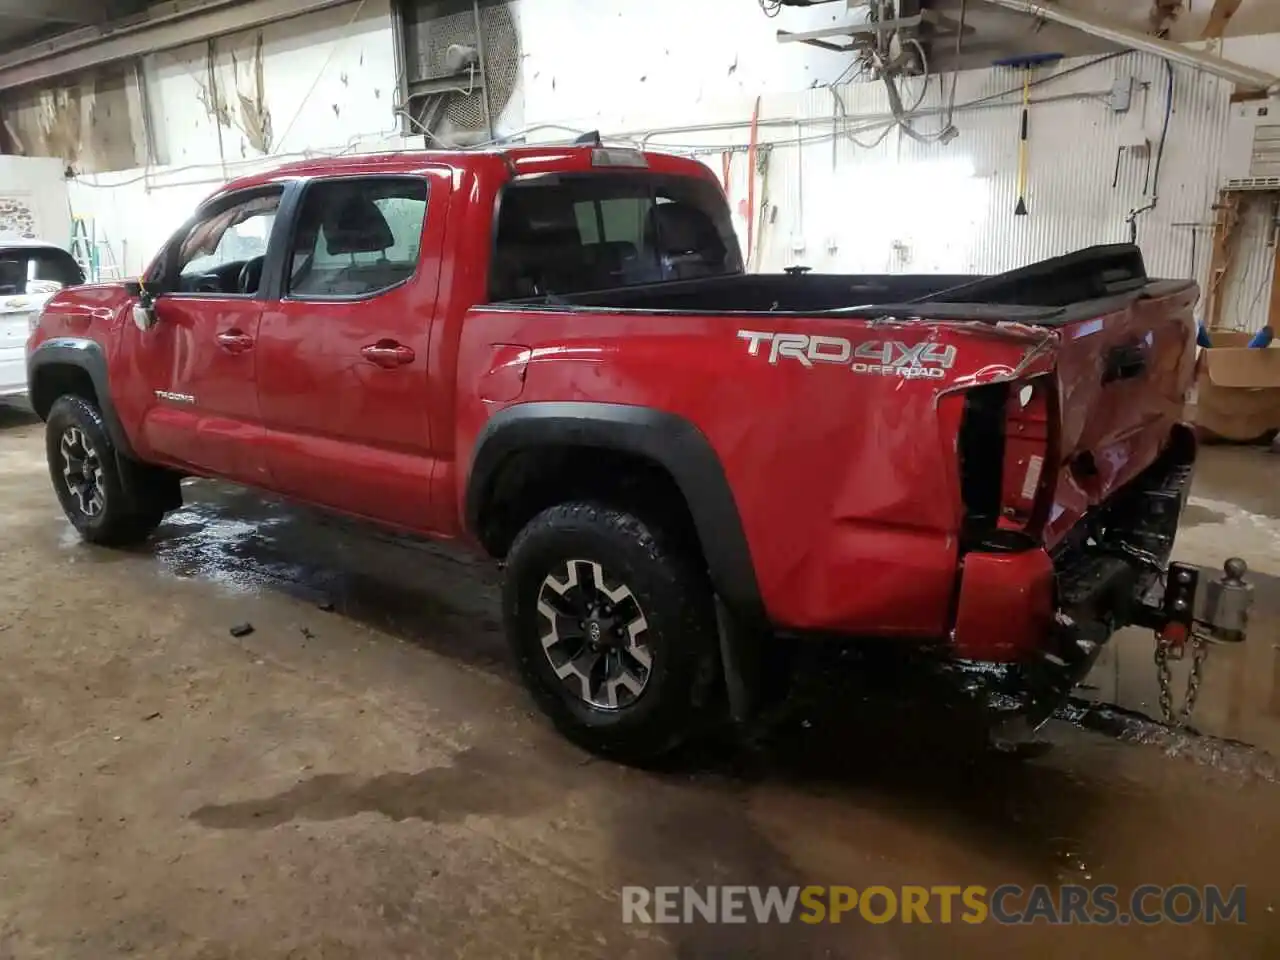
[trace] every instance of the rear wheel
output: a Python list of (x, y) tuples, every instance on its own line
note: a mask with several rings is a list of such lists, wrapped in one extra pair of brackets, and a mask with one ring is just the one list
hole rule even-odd
[(659, 527), (621, 510), (585, 502), (552, 507), (539, 515), (520, 533), (508, 554), (504, 590), (504, 625), (524, 679), (541, 708), (567, 737), (592, 752), (639, 763), (666, 754), (711, 718), (716, 688), (717, 634), (711, 587), (700, 559)]
[(145, 540), (161, 521), (168, 506), (160, 491), (141, 488), (145, 467), (122, 470), (122, 461), (110, 439), (100, 412), (93, 404), (78, 396), (62, 396), (53, 404), (46, 422), (46, 450), (51, 479), (65, 514), (85, 540), (102, 545), (119, 546), (134, 544)]

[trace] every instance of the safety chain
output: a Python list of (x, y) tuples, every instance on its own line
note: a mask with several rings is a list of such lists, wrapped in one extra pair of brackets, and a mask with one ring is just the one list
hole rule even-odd
[(1194, 710), (1203, 677), (1204, 664), (1208, 656), (1208, 644), (1205, 638), (1193, 633), (1189, 640), (1192, 650), (1192, 663), (1184, 699), (1180, 708), (1175, 712), (1172, 702), (1172, 679), (1169, 663), (1171, 659), (1182, 660), (1184, 648), (1182, 644), (1174, 644), (1157, 638), (1154, 657), (1157, 668), (1160, 705), (1165, 722), (1176, 729), (1184, 726)]

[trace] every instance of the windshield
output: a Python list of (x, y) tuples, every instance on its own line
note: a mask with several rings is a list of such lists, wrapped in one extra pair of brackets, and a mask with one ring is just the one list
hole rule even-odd
[(727, 206), (716, 184), (704, 179), (635, 174), (596, 174), (548, 177), (507, 186), (500, 196), (490, 288), (492, 301), (560, 295), (664, 281), (742, 273), (743, 263)]

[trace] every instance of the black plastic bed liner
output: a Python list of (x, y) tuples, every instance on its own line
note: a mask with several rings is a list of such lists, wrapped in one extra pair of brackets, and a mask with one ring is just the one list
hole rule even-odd
[(1149, 279), (1140, 248), (1130, 243), (1095, 246), (996, 275), (927, 275), (739, 274), (621, 287), (559, 296), (551, 295), (503, 302), (498, 308), (562, 310), (581, 308), (595, 312), (692, 313), (708, 315), (839, 316), (867, 319), (894, 317), (986, 322), (1014, 322), (1051, 327), (1118, 310), (1137, 298), (1170, 295), (1194, 282)]

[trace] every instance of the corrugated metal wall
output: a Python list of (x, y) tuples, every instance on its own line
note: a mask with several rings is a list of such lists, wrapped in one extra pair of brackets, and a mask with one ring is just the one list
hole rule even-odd
[[(1162, 59), (1130, 53), (1102, 61), (1069, 61), (1033, 75), (1030, 139), (1029, 216), (1015, 216), (1022, 75), (1010, 70), (969, 71), (960, 75), (954, 121), (961, 135), (950, 143), (920, 143), (895, 128), (874, 145), (885, 129), (866, 129), (888, 114), (887, 94), (879, 83), (861, 83), (764, 98), (760, 139), (771, 143), (758, 189), (766, 198), (753, 267), (767, 271), (802, 262), (817, 270), (913, 272), (995, 272), (1093, 244), (1129, 239), (1128, 214), (1158, 198), (1158, 205), (1137, 217), (1137, 237), (1153, 274), (1206, 279), (1222, 155), (1230, 112), (1230, 85), (1206, 75), (1174, 66), (1172, 106), (1162, 160), (1159, 152), (1170, 78)], [(1267, 210), (1250, 210), (1243, 223), (1223, 318), (1228, 325), (1254, 329), (1264, 323), (1274, 259)], [(739, 205), (745, 196), (745, 128), (657, 134), (648, 143), (699, 150), (713, 170), (722, 171), (721, 145), (733, 147), (730, 200)], [(952, 78), (947, 76), (945, 93), (932, 81), (914, 128), (925, 135), (937, 132)], [(1118, 112), (1110, 103), (1113, 85), (1133, 80), (1129, 109)]]

